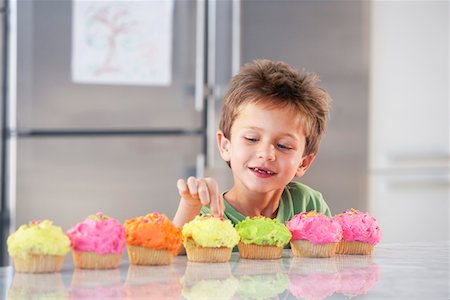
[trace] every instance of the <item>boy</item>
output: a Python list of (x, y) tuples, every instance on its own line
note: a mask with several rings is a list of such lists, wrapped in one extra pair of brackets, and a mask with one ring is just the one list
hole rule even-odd
[(173, 221), (175, 225), (180, 227), (200, 213), (210, 213), (214, 216), (229, 219), (234, 225), (248, 216), (263, 216), (277, 219), (283, 223), (291, 219), (293, 215), (305, 211), (316, 210), (330, 216), (330, 211), (321, 194), (298, 182), (291, 182), (294, 177), (302, 177), (315, 159), (321, 138), (325, 131), (329, 113), (329, 95), (318, 86), (318, 80), (315, 74), (301, 73), (282, 62), (274, 62), (267, 60), (257, 60), (244, 66), (238, 74), (233, 77), (230, 88), (225, 96), (217, 137), (217, 141), (221, 156), (231, 168), (234, 184), (230, 190), (220, 196), (217, 182), (211, 178), (192, 178), (178, 180), (177, 185), (181, 199)]

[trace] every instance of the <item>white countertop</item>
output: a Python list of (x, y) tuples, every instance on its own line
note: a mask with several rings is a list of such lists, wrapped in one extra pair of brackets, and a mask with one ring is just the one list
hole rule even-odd
[(191, 263), (183, 256), (175, 257), (170, 266), (132, 266), (125, 258), (118, 269), (101, 271), (89, 270), (74, 270), (71, 262), (67, 261), (60, 273), (48, 274), (31, 274), (15, 273), (12, 267), (0, 267), (0, 298), (13, 299), (208, 299), (323, 299), (328, 297), (332, 299), (347, 299), (351, 297), (364, 295), (363, 299), (450, 299), (449, 282), (449, 241), (436, 243), (384, 244), (377, 245), (371, 256), (361, 256), (339, 255), (333, 258), (302, 258), (292, 257), (290, 250), (285, 250), (282, 259), (268, 261), (239, 259), (238, 253), (234, 253), (229, 263), (213, 264)]

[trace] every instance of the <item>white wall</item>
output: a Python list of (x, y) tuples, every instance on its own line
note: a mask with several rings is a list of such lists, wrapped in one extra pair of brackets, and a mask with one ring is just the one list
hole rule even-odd
[(449, 3), (445, 1), (402, 1), (398, 2), (384, 1), (373, 1), (372, 6), (370, 95), (369, 148), (369, 209), (377, 218), (383, 234), (383, 242), (449, 240), (449, 235), (449, 123)]

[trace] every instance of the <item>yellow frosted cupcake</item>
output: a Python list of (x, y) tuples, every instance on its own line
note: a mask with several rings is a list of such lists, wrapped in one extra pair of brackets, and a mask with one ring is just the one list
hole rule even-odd
[(54, 226), (50, 220), (29, 222), (29, 224), (20, 226), (18, 230), (9, 236), (7, 242), (8, 250), (9, 254), (12, 258), (15, 268), (17, 272), (36, 273), (43, 273), (56, 272), (60, 271), (66, 255), (70, 248), (70, 240), (64, 233), (60, 227)]
[(210, 216), (198, 216), (184, 225), (182, 230), (183, 238), (183, 244), (186, 250), (188, 260), (194, 262), (227, 262), (231, 256), (232, 249), (239, 241), (239, 236), (232, 224), (229, 220), (223, 220), (218, 218), (214, 218)]
[(247, 218), (236, 225), (236, 229), (240, 237), (240, 241), (238, 245), (239, 253), (242, 258), (255, 259), (277, 259), (281, 257), (283, 248), (290, 240), (292, 235), (286, 227), (285, 225), (276, 220), (260, 216), (260, 217)]

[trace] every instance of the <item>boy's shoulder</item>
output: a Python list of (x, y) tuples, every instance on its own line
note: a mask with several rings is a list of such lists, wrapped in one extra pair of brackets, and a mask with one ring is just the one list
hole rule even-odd
[(302, 195), (304, 197), (318, 198), (322, 198), (322, 194), (318, 191), (302, 183), (294, 181), (292, 181), (286, 186), (286, 190), (293, 194), (293, 193)]
[(306, 185), (298, 182), (290, 182), (286, 187), (282, 197), (283, 206), (288, 208), (292, 210), (291, 215), (306, 211), (316, 210), (317, 211), (323, 213), (329, 217), (331, 216), (331, 212), (321, 193)]

